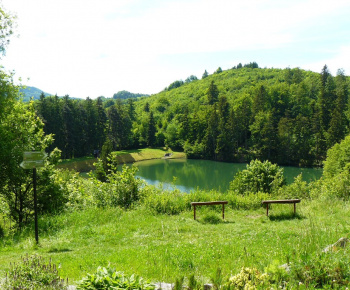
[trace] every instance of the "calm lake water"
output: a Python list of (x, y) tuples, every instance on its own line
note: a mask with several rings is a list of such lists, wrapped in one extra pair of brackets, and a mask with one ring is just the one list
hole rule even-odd
[[(198, 189), (209, 190), (214, 189), (224, 192), (229, 188), (229, 184), (233, 179), (234, 175), (239, 171), (246, 168), (246, 164), (236, 163), (227, 163), (204, 160), (178, 159), (168, 159), (164, 160), (160, 159), (156, 159), (134, 163), (139, 169), (137, 176), (143, 179), (148, 183), (154, 185), (162, 184), (164, 188), (171, 188), (175, 185), (179, 189), (184, 192), (189, 192), (194, 189)], [(302, 173), (303, 180), (308, 181), (320, 179), (323, 169), (290, 167), (284, 167), (284, 173), (288, 183), (292, 183), (295, 177)]]

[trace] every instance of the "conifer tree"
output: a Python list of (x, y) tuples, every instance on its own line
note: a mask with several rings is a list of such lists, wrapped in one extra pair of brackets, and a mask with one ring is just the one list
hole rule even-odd
[(214, 82), (215, 81), (211, 81), (210, 85), (207, 91), (207, 96), (209, 105), (213, 105), (214, 103), (218, 102), (218, 98), (219, 92), (217, 87)]

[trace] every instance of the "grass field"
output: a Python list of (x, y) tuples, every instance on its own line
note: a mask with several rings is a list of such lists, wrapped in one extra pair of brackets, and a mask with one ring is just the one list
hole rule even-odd
[[(129, 163), (146, 160), (155, 159), (159, 159), (164, 157), (165, 153), (172, 153), (171, 158), (186, 158), (185, 153), (181, 152), (174, 152), (169, 149), (157, 148), (158, 149), (147, 148), (142, 149), (128, 150), (117, 151), (114, 153), (117, 159), (118, 164)], [(81, 157), (83, 158), (66, 159), (59, 163), (58, 168), (64, 168), (77, 171), (78, 172), (88, 172), (95, 169), (94, 163), (97, 162), (97, 159), (92, 157)]]
[(131, 210), (93, 208), (49, 217), (40, 217), (39, 226), (40, 246), (35, 245), (33, 227), (19, 235), (4, 238), (1, 242), (0, 255), (0, 277), (9, 267), (9, 263), (18, 261), (22, 255), (36, 253), (45, 257), (51, 257), (53, 262), (60, 266), (61, 277), (68, 277), (73, 284), (87, 274), (94, 272), (99, 265), (104, 266), (110, 265), (128, 274), (136, 273), (152, 281), (174, 282), (176, 278), (193, 274), (202, 282), (208, 282), (219, 267), (226, 275), (238, 273), (242, 266), (255, 267), (262, 271), (271, 264), (283, 264), (289, 261), (304, 259), (321, 252), (326, 246), (335, 242), (341, 237), (348, 236), (350, 228), (350, 204), (341, 202), (302, 201), (297, 207), (297, 216), (293, 217), (291, 205), (274, 205), (270, 211), (270, 217), (266, 217), (264, 208), (252, 211), (240, 211), (229, 209), (225, 211), (226, 221), (221, 221), (221, 207), (201, 207), (197, 209), (198, 220), (193, 220), (193, 211), (186, 211), (178, 215), (154, 215), (142, 207)]

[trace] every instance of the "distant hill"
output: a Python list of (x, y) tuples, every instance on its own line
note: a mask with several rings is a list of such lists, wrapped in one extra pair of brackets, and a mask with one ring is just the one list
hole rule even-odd
[(29, 102), (32, 98), (35, 100), (41, 99), (40, 98), (41, 93), (44, 93), (45, 97), (46, 96), (52, 95), (51, 94), (44, 92), (36, 87), (26, 86), (27, 87), (22, 87), (20, 90), (21, 97), (23, 97), (23, 101), (25, 102)]
[(113, 95), (113, 99), (123, 99), (136, 98), (144, 96), (150, 96), (146, 94), (138, 94), (132, 93), (124, 90), (122, 91), (118, 91), (120, 92), (116, 93)]

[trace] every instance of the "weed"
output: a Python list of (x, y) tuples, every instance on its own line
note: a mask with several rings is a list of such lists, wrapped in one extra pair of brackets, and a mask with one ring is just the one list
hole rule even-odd
[(35, 256), (27, 256), (22, 258), (21, 262), (17, 264), (15, 263), (11, 264), (9, 272), (6, 274), (6, 278), (2, 289), (53, 289), (66, 289), (65, 281), (60, 278), (56, 265), (51, 263), (51, 259), (47, 263), (43, 258), (39, 256), (33, 255)]

